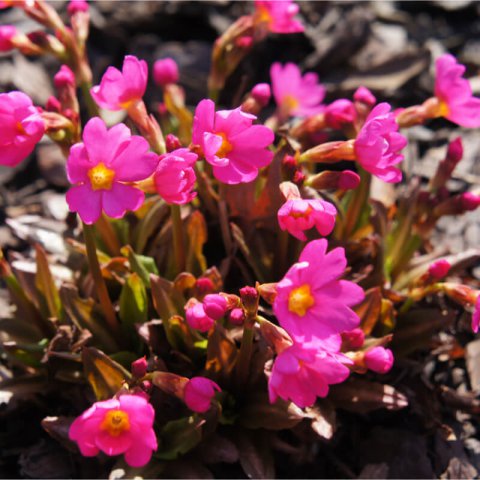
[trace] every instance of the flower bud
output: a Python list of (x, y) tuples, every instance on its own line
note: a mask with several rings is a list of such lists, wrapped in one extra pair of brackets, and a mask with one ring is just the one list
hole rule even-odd
[(447, 160), (452, 163), (457, 164), (462, 159), (463, 155), (463, 146), (461, 137), (457, 137), (457, 138), (450, 142), (448, 147), (447, 154)]
[(346, 170), (341, 173), (338, 185), (339, 189), (348, 190), (354, 189), (358, 187), (360, 183), (360, 176), (356, 173), (350, 170)]
[(445, 259), (440, 259), (431, 264), (428, 269), (428, 273), (432, 278), (436, 280), (440, 280), (444, 278), (448, 273), (451, 267), (450, 263)]
[(131, 367), (132, 375), (137, 378), (141, 378), (144, 377), (147, 372), (147, 370), (148, 364), (145, 356), (143, 357), (138, 359), (133, 362), (132, 361)]
[(202, 413), (206, 412), (209, 410), (211, 403), (216, 391), (220, 392), (221, 388), (214, 382), (208, 378), (200, 377), (192, 377), (185, 386), (184, 395), (184, 399), (185, 403), (189, 409), (195, 412)]
[(15, 46), (12, 40), (18, 33), (16, 27), (12, 25), (4, 25), (0, 27), (0, 52), (6, 52), (15, 48)]
[(350, 331), (344, 332), (341, 334), (342, 340), (342, 350), (347, 351), (352, 350), (356, 350), (362, 347), (364, 343), (365, 339), (365, 334), (361, 328), (356, 328)]
[(167, 152), (171, 152), (178, 149), (182, 147), (180, 140), (174, 135), (172, 134), (168, 134), (165, 138), (165, 140)]
[(240, 295), (247, 317), (256, 317), (258, 309), (259, 299), (259, 295), (258, 291), (253, 287), (247, 286), (240, 289)]
[(232, 324), (237, 325), (242, 325), (244, 322), (245, 318), (245, 314), (242, 308), (235, 308), (230, 311), (229, 315), (229, 319)]
[(153, 77), (155, 82), (160, 86), (164, 86), (169, 84), (178, 82), (179, 76), (177, 63), (171, 58), (167, 58), (158, 60), (154, 63), (153, 72)]
[(333, 102), (325, 108), (325, 119), (327, 126), (333, 129), (341, 129), (345, 125), (353, 123), (356, 117), (356, 112), (353, 104), (350, 100), (346, 99), (340, 99)]
[(471, 192), (466, 192), (462, 194), (461, 198), (461, 202), (462, 206), (465, 211), (472, 211), (476, 209), (480, 204), (480, 196), (476, 195)]
[(70, 0), (69, 4), (67, 8), (67, 11), (70, 16), (73, 15), (78, 12), (88, 12), (89, 8), (87, 1), (83, 0)]
[(376, 98), (367, 87), (360, 86), (356, 91), (353, 96), (353, 97), (356, 102), (363, 103), (370, 106), (374, 106), (376, 103)]
[(367, 351), (364, 358), (365, 364), (368, 369), (373, 371), (377, 373), (384, 374), (388, 372), (392, 368), (394, 360), (393, 354), (391, 350), (383, 347), (377, 346)]
[(269, 83), (259, 83), (252, 88), (251, 94), (253, 98), (257, 101), (260, 106), (264, 107), (269, 103), (271, 96), (271, 89)]
[(194, 303), (193, 305), (187, 306), (186, 311), (186, 320), (189, 326), (194, 329), (198, 330), (201, 332), (207, 332), (215, 324), (215, 320), (207, 315), (205, 311), (202, 303)]
[(60, 101), (55, 97), (54, 96), (50, 96), (47, 100), (46, 104), (45, 105), (45, 110), (50, 112), (61, 113), (62, 108), (61, 105)]
[(357, 188), (360, 182), (360, 178), (358, 174), (350, 170), (346, 170), (341, 172), (337, 171), (324, 171), (307, 179), (307, 185), (318, 190), (339, 189), (348, 190)]
[(206, 295), (213, 292), (215, 289), (215, 287), (211, 279), (207, 277), (201, 277), (196, 280), (195, 289), (195, 296), (199, 298), (203, 298)]
[(61, 89), (65, 87), (71, 86), (75, 87), (76, 84), (75, 80), (75, 76), (72, 70), (66, 65), (62, 65), (60, 69), (54, 77), (54, 84), (57, 89)]
[(476, 333), (478, 332), (480, 323), (480, 295), (478, 295), (475, 304), (474, 311), (472, 315), (472, 322), (471, 324), (473, 332)]
[(203, 300), (203, 304), (204, 310), (207, 315), (215, 320), (218, 320), (224, 316), (227, 310), (227, 301), (222, 295), (218, 294), (207, 294)]

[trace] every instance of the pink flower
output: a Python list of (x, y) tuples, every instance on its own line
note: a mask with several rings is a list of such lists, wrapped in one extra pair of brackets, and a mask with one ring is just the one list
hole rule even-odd
[(77, 143), (70, 149), (70, 153), (67, 163), (67, 175), (70, 182), (75, 185), (67, 192), (66, 199), (71, 211), (77, 212), (86, 224), (92, 224), (98, 220), (103, 209), (108, 216), (121, 219), (127, 210), (136, 210), (142, 205), (144, 198), (144, 192), (127, 183), (142, 180), (152, 175), (158, 162), (158, 155), (148, 151), (149, 147), (148, 143), (143, 137), (132, 135), (128, 127), (123, 124), (119, 124), (107, 130), (105, 123), (100, 118), (95, 117), (86, 124), (83, 133), (83, 143)]
[(343, 382), (349, 375), (349, 369), (344, 365), (353, 363), (343, 355), (333, 353), (323, 349), (320, 341), (313, 344), (295, 344), (280, 353), (275, 360), (269, 380), (268, 387), (270, 403), (274, 403), (279, 397), (286, 401), (290, 400), (301, 408), (313, 405), (318, 397), (324, 397), (328, 395), (329, 385)]
[(136, 103), (141, 100), (145, 92), (148, 78), (148, 68), (147, 63), (143, 60), (139, 60), (136, 56), (127, 55), (124, 60), (121, 72), (117, 68), (109, 67), (103, 76), (100, 85), (94, 86), (91, 90), (92, 97), (100, 107), (109, 110), (126, 110)]
[(74, 421), (69, 430), (69, 438), (77, 442), (82, 455), (89, 457), (95, 456), (101, 451), (110, 456), (124, 454), (126, 463), (133, 467), (140, 467), (145, 465), (149, 462), (153, 451), (157, 449), (157, 441), (153, 427), (155, 411), (149, 402), (142, 396), (125, 394), (113, 399), (97, 402)]
[(207, 315), (205, 311), (202, 303), (197, 302), (186, 308), (186, 320), (189, 326), (194, 329), (198, 330), (201, 332), (207, 332), (215, 324), (215, 320)]
[(294, 63), (287, 63), (284, 67), (279, 63), (274, 63), (271, 67), (270, 72), (272, 84), (273, 95), (283, 117), (294, 116), (308, 116), (316, 114), (323, 111), (324, 107), (321, 103), (325, 95), (325, 88), (318, 83), (318, 77), (316, 73), (308, 72), (302, 77), (300, 70)]
[(160, 86), (165, 86), (165, 85), (178, 82), (179, 76), (178, 67), (175, 61), (171, 58), (166, 58), (158, 60), (154, 63), (153, 70), (153, 77), (155, 82)]
[(476, 301), (473, 314), (472, 315), (472, 322), (471, 324), (473, 332), (476, 333), (478, 332), (480, 323), (480, 295), (478, 295)]
[(45, 124), (40, 114), (28, 96), (21, 92), (15, 91), (0, 94), (0, 164), (11, 167), (15, 166), (32, 153), (35, 146), (41, 139), (45, 131)]
[(392, 368), (394, 360), (393, 354), (391, 350), (383, 347), (378, 346), (371, 349), (366, 352), (364, 358), (366, 367), (371, 370), (377, 373), (384, 374), (388, 372)]
[(368, 116), (354, 143), (354, 148), (357, 160), (364, 169), (386, 182), (391, 183), (401, 182), (403, 172), (394, 166), (403, 160), (403, 156), (398, 152), (405, 147), (407, 143), (406, 138), (398, 132), (398, 125), (388, 103), (381, 103), (374, 108)]
[(356, 111), (353, 102), (347, 99), (340, 99), (333, 102), (325, 107), (325, 120), (328, 126), (333, 129), (341, 129), (344, 125), (351, 124), (355, 121), (356, 117)]
[(334, 205), (326, 201), (319, 199), (308, 199), (296, 198), (294, 199), (288, 199), (280, 208), (278, 212), (278, 220), (280, 227), (283, 231), (287, 230), (293, 236), (302, 241), (308, 240), (303, 230), (308, 230), (315, 226), (320, 235), (326, 236), (331, 233), (334, 227), (337, 211)]
[(304, 31), (304, 28), (300, 21), (294, 19), (299, 10), (298, 6), (290, 0), (255, 0), (256, 11), (254, 17), (255, 21), (261, 23), (266, 23), (270, 31), (274, 33), (295, 33)]
[(243, 112), (240, 108), (215, 112), (215, 103), (210, 100), (202, 100), (196, 108), (193, 126), (192, 142), (201, 147), (206, 161), (212, 165), (214, 176), (219, 180), (228, 184), (235, 184), (249, 182), (257, 177), (259, 168), (269, 165), (273, 158), (273, 153), (266, 148), (274, 141), (274, 135), (271, 129), (262, 125), (251, 125), (256, 118), (256, 116)]
[(11, 40), (18, 34), (16, 27), (12, 25), (2, 25), (0, 28), (0, 52), (6, 52), (13, 49), (15, 46)]
[(285, 276), (276, 286), (277, 295), (273, 305), (274, 312), (281, 326), (297, 341), (308, 341), (313, 337), (325, 339), (333, 334), (337, 334), (357, 327), (360, 321), (358, 316), (349, 308), (363, 300), (364, 294), (362, 288), (352, 282), (344, 280), (338, 280), (344, 273), (347, 264), (343, 248), (336, 248), (326, 254), (328, 243), (325, 239), (320, 239), (309, 242), (302, 251), (298, 262), (289, 269)]
[(188, 408), (194, 412), (203, 413), (209, 410), (211, 403), (216, 391), (220, 392), (221, 390), (217, 384), (208, 378), (200, 377), (194, 377), (185, 385), (184, 396), (184, 401)]
[(448, 273), (451, 267), (450, 263), (445, 259), (441, 259), (434, 262), (429, 266), (428, 271), (431, 277), (436, 280), (440, 280), (444, 278)]
[(455, 123), (461, 126), (474, 128), (480, 126), (480, 98), (472, 97), (472, 90), (469, 81), (463, 78), (465, 70), (465, 66), (458, 63), (454, 56), (445, 53), (436, 60), (435, 96), (440, 100), (438, 116), (442, 116)]
[(189, 202), (197, 195), (193, 190), (196, 179), (195, 171), (192, 167), (197, 159), (197, 155), (191, 152), (186, 148), (181, 148), (172, 152), (160, 156), (158, 165), (154, 174), (154, 181), (156, 189), (159, 195), (164, 198), (166, 202), (174, 204), (184, 204)]
[(203, 302), (204, 310), (207, 315), (215, 320), (218, 320), (224, 316), (227, 310), (227, 301), (222, 295), (218, 294), (209, 294), (204, 297)]

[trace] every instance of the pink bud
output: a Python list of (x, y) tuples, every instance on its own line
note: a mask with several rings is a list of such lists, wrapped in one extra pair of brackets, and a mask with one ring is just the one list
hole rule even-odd
[(203, 304), (204, 310), (207, 315), (215, 320), (218, 320), (224, 316), (227, 310), (227, 304), (226, 300), (222, 295), (218, 294), (207, 294), (203, 300)]
[(194, 305), (187, 307), (186, 312), (186, 320), (189, 326), (194, 329), (198, 330), (202, 332), (207, 332), (215, 324), (215, 320), (206, 314), (202, 303), (195, 303)]
[(214, 397), (216, 391), (221, 391), (220, 387), (210, 379), (202, 377), (194, 377), (185, 385), (184, 396), (184, 401), (188, 408), (194, 412), (203, 413), (209, 410), (212, 398)]
[(259, 83), (252, 88), (251, 94), (254, 99), (263, 107), (269, 103), (271, 96), (271, 89), (269, 83)]
[(393, 354), (391, 350), (383, 347), (377, 346), (367, 351), (364, 358), (366, 367), (371, 370), (377, 373), (384, 374), (388, 372), (392, 368), (394, 360)]
[(457, 137), (457, 138), (450, 142), (448, 147), (447, 154), (447, 160), (448, 160), (456, 165), (462, 158), (463, 156), (463, 146), (461, 137)]
[(237, 47), (242, 48), (249, 48), (253, 43), (253, 37), (248, 35), (244, 36), (242, 36), (237, 39), (236, 39), (235, 43)]
[(137, 378), (141, 378), (144, 377), (147, 371), (148, 364), (145, 356), (143, 357), (138, 359), (133, 362), (132, 361), (131, 367), (132, 375)]
[(298, 163), (294, 156), (290, 155), (286, 154), (288, 155), (285, 155), (282, 161), (283, 166), (287, 168), (296, 168), (298, 164)]
[(357, 188), (360, 183), (360, 176), (355, 172), (348, 170), (344, 170), (339, 179), (338, 187), (344, 190), (348, 190)]
[(211, 279), (207, 277), (201, 277), (203, 278), (198, 278), (195, 285), (196, 294), (196, 296), (201, 297), (202, 297), (209, 293), (212, 293), (215, 289), (214, 285)]
[(376, 103), (376, 98), (367, 87), (360, 86), (356, 91), (353, 96), (354, 100), (358, 102), (363, 103), (370, 106), (374, 106)]
[(440, 280), (444, 278), (448, 273), (451, 267), (450, 263), (445, 259), (441, 259), (436, 261), (429, 266), (428, 272), (430, 276), (436, 280)]
[(67, 8), (68, 15), (72, 15), (78, 12), (88, 12), (89, 8), (87, 1), (83, 0), (70, 0), (69, 4)]
[(54, 83), (56, 88), (59, 89), (69, 86), (75, 87), (76, 84), (74, 72), (66, 65), (62, 65), (59, 71), (54, 77)]
[(464, 211), (472, 211), (476, 209), (480, 204), (480, 196), (476, 195), (471, 192), (466, 192), (461, 195), (461, 203)]
[(247, 286), (240, 289), (240, 293), (241, 299), (247, 313), (253, 316), (256, 316), (258, 308), (259, 299), (259, 295), (258, 291), (253, 287)]
[(178, 67), (175, 61), (171, 58), (166, 58), (158, 60), (154, 63), (153, 70), (153, 77), (155, 82), (160, 86), (164, 86), (169, 84), (178, 82), (179, 76)]
[(54, 96), (50, 96), (47, 100), (45, 107), (45, 110), (51, 112), (55, 112), (60, 113), (62, 109), (60, 101), (55, 97)]
[(471, 322), (472, 329), (474, 333), (477, 333), (479, 329), (480, 319), (480, 295), (478, 295), (475, 304), (474, 311), (472, 315), (472, 324)]
[(229, 318), (230, 322), (235, 325), (242, 325), (245, 319), (245, 315), (243, 309), (241, 308), (235, 308), (230, 311)]
[(365, 339), (365, 334), (361, 328), (356, 328), (350, 331), (344, 332), (341, 334), (343, 342), (345, 345), (345, 349), (358, 349), (362, 347), (364, 343)]
[(330, 128), (337, 129), (341, 129), (344, 125), (353, 123), (356, 117), (356, 112), (353, 104), (350, 100), (346, 99), (339, 99), (326, 106), (325, 111), (325, 120), (327, 124)]
[(14, 48), (12, 41), (13, 37), (18, 34), (16, 27), (9, 25), (0, 26), (0, 52), (6, 52)]
[(167, 152), (171, 152), (182, 147), (180, 141), (176, 136), (172, 134), (168, 134), (167, 136), (166, 134), (165, 140)]

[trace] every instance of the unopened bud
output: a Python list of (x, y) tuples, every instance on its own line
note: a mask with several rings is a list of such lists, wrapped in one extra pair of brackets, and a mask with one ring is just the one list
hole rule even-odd
[(476, 195), (471, 192), (466, 192), (461, 195), (461, 200), (463, 209), (467, 211), (472, 211), (476, 209), (480, 206), (480, 196)]
[(376, 98), (369, 89), (363, 86), (360, 86), (356, 91), (353, 96), (354, 100), (357, 102), (363, 103), (370, 106), (374, 106), (376, 103)]
[(195, 289), (195, 296), (199, 298), (203, 298), (206, 295), (215, 291), (215, 287), (211, 279), (207, 277), (201, 277), (203, 278), (199, 278), (196, 280)]
[(138, 359), (133, 362), (132, 361), (131, 367), (132, 375), (137, 378), (141, 378), (144, 377), (147, 372), (147, 370), (148, 364), (145, 356), (143, 357)]
[(205, 313), (214, 320), (218, 320), (224, 316), (227, 310), (227, 301), (222, 295), (218, 294), (209, 294), (204, 297), (203, 301), (203, 305)]
[(352, 330), (347, 332), (343, 332), (341, 335), (342, 339), (342, 350), (347, 351), (352, 350), (356, 350), (362, 347), (365, 341), (365, 334), (361, 328), (356, 328)]
[(45, 107), (45, 110), (50, 112), (61, 113), (61, 106), (60, 102), (56, 97), (52, 96), (50, 96), (47, 100)]
[(441, 259), (436, 261), (429, 266), (428, 273), (432, 278), (436, 280), (440, 280), (447, 276), (447, 275), (450, 270), (451, 266), (449, 262), (445, 259)]
[(384, 374), (388, 372), (392, 368), (394, 361), (393, 353), (390, 349), (386, 349), (383, 347), (375, 347), (365, 352), (364, 361), (367, 368), (377, 373)]
[(307, 179), (307, 184), (313, 188), (320, 190), (338, 189), (347, 190), (357, 188), (360, 182), (360, 176), (354, 172), (349, 170), (343, 171), (324, 171)]
[(463, 146), (461, 137), (457, 137), (457, 138), (450, 142), (448, 147), (447, 154), (447, 160), (455, 164), (455, 165), (462, 159), (463, 155)]
[(251, 94), (253, 98), (257, 101), (260, 106), (264, 107), (269, 103), (271, 96), (271, 89), (269, 84), (265, 83), (259, 83), (252, 88)]
[(67, 8), (67, 11), (69, 15), (73, 15), (78, 12), (88, 12), (89, 8), (89, 7), (88, 3), (84, 0), (70, 0), (69, 4)]
[(256, 317), (258, 309), (259, 299), (259, 295), (258, 291), (253, 287), (247, 286), (240, 289), (240, 295), (247, 317), (252, 318)]
[(166, 58), (158, 60), (154, 63), (153, 72), (153, 77), (155, 82), (160, 86), (164, 86), (173, 83), (178, 83), (179, 75), (177, 63), (171, 58)]
[(18, 34), (16, 27), (12, 25), (4, 25), (0, 27), (0, 52), (6, 52), (15, 48), (13, 41), (14, 37)]
[(355, 108), (353, 104), (350, 100), (346, 99), (339, 99), (326, 106), (325, 111), (325, 119), (327, 126), (333, 129), (342, 129), (345, 125), (353, 123), (356, 117), (356, 113)]
[(172, 134), (168, 134), (165, 138), (165, 140), (167, 152), (171, 152), (178, 149), (182, 147), (182, 145), (180, 141), (176, 136)]
[(242, 308), (235, 308), (230, 311), (229, 316), (229, 320), (232, 324), (237, 325), (241, 325), (244, 323), (245, 319), (245, 314)]
[(184, 401), (189, 409), (195, 412), (202, 413), (207, 412), (210, 408), (212, 399), (214, 398), (216, 390), (220, 393), (221, 389), (216, 383), (209, 379), (204, 377), (194, 377), (189, 380), (185, 386), (184, 393)]
[(60, 69), (54, 77), (54, 84), (57, 89), (61, 89), (67, 87), (75, 87), (76, 84), (74, 72), (66, 65), (62, 65)]
[(344, 160), (354, 161), (356, 158), (354, 147), (354, 143), (353, 139), (348, 141), (337, 141), (324, 143), (316, 146), (302, 153), (299, 158), (299, 162), (326, 163), (335, 163)]
[(203, 304), (194, 300), (191, 302), (187, 302), (185, 307), (186, 311), (186, 320), (189, 326), (194, 329), (198, 330), (201, 332), (207, 332), (215, 324), (215, 320), (206, 314)]

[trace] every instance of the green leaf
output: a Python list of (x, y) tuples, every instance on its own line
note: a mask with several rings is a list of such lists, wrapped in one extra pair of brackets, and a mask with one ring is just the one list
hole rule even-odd
[(199, 444), (202, 439), (202, 426), (206, 421), (196, 415), (178, 420), (168, 422), (162, 430), (160, 434), (160, 444), (166, 447), (159, 450), (154, 456), (159, 459), (172, 460), (186, 453)]
[(103, 400), (111, 398), (121, 389), (125, 381), (131, 377), (130, 373), (119, 364), (100, 351), (92, 347), (84, 347), (82, 353), (82, 359), (84, 367), (84, 373), (94, 392), (97, 400)]
[(135, 253), (129, 244), (121, 249), (122, 255), (127, 256), (129, 261), (131, 270), (137, 274), (141, 278), (144, 283), (146, 287), (150, 288), (150, 274), (158, 275), (158, 271), (157, 267), (153, 258), (147, 256), (139, 255)]
[(135, 323), (143, 323), (148, 320), (148, 303), (146, 287), (144, 283), (138, 274), (132, 273), (127, 278), (122, 288), (119, 301), (119, 314), (123, 325), (132, 328)]

